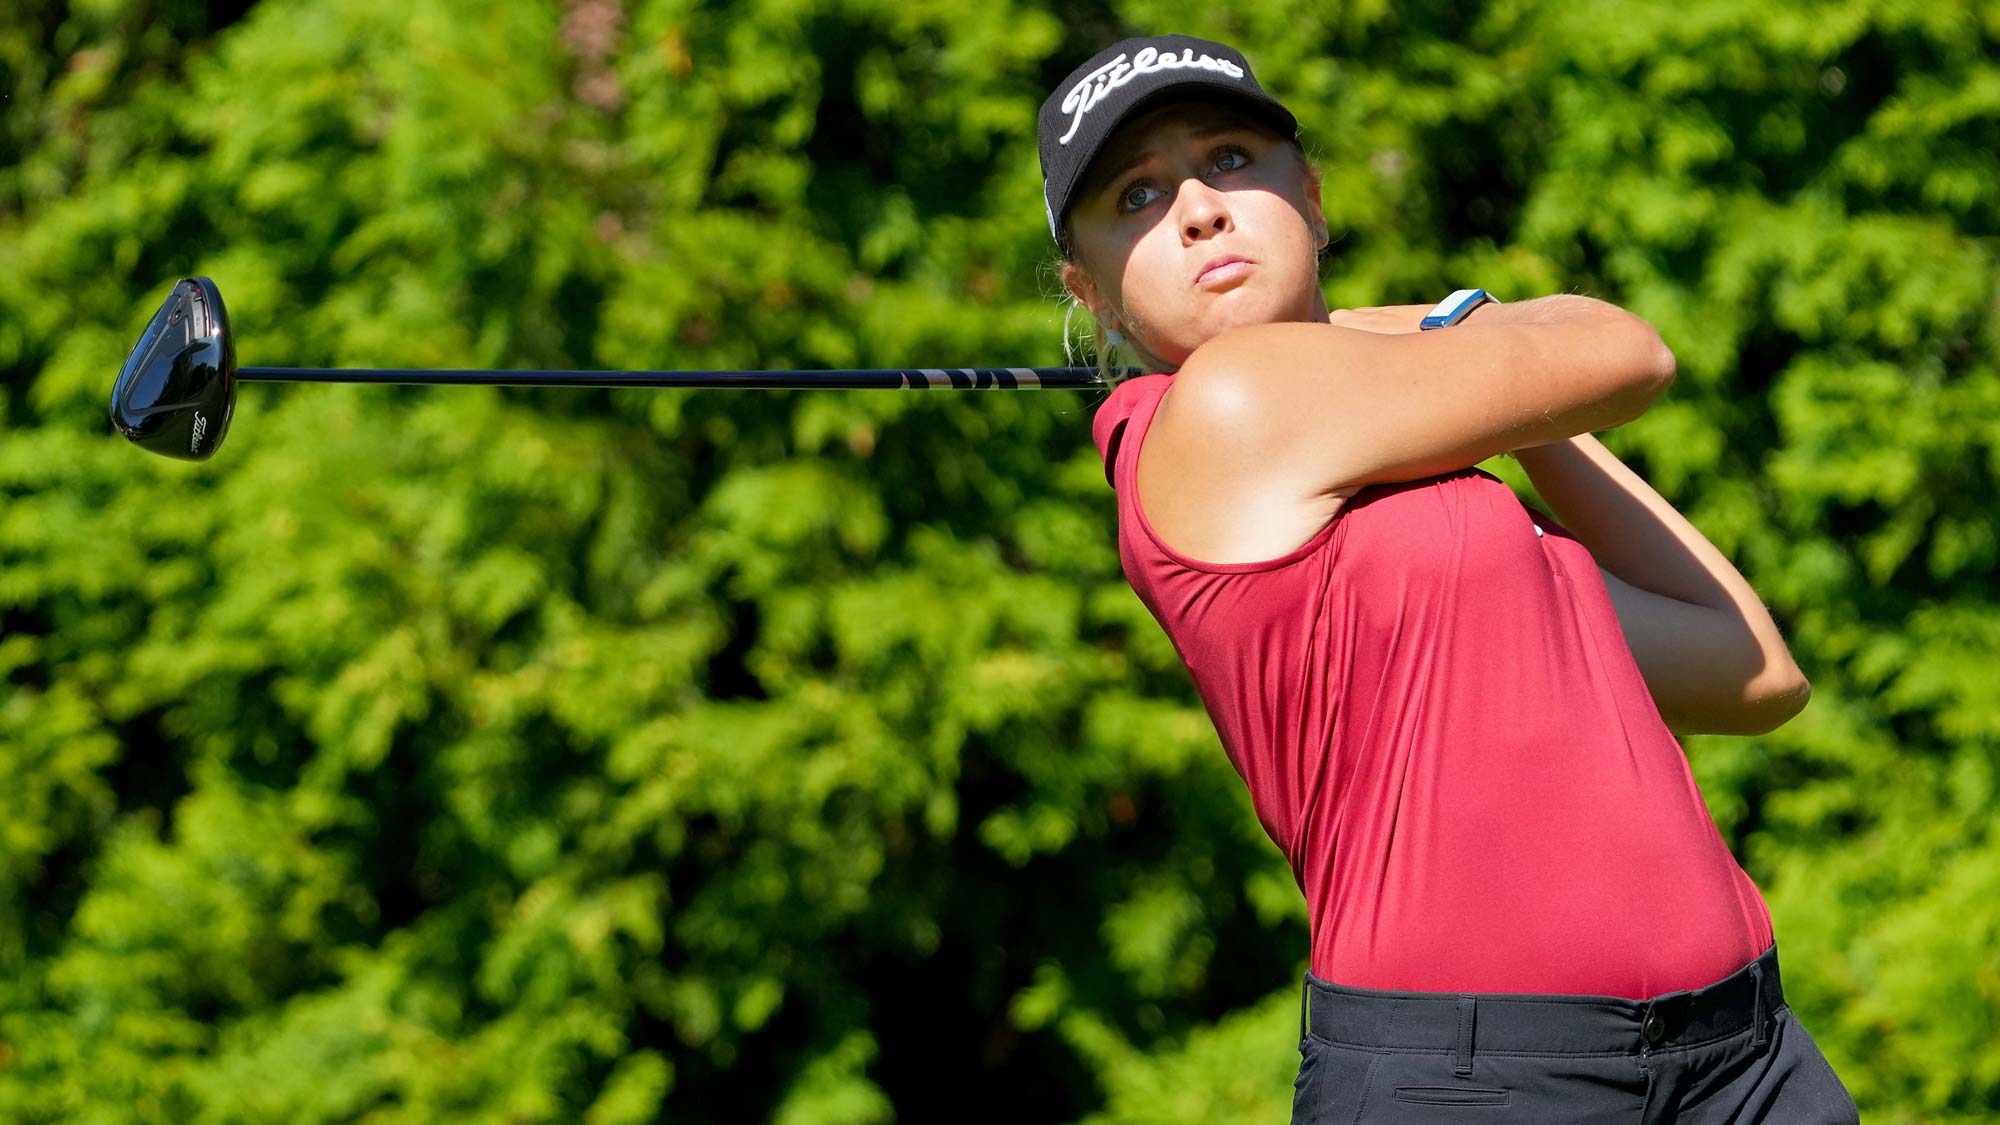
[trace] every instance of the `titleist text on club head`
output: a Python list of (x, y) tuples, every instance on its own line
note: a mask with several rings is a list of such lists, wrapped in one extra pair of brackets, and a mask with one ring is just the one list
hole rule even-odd
[(111, 409), (112, 423), (132, 442), (155, 453), (187, 460), (206, 460), (219, 448), (233, 412), (236, 364), (219, 289), (206, 277), (180, 279), (148, 325), (122, 367), (114, 387)]

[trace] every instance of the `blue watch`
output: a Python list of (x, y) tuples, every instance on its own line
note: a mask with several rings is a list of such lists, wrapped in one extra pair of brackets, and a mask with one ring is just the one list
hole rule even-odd
[(1420, 322), (1420, 330), (1429, 330), (1455, 325), (1479, 305), (1488, 302), (1498, 303), (1483, 289), (1460, 289), (1452, 293), (1434, 307)]

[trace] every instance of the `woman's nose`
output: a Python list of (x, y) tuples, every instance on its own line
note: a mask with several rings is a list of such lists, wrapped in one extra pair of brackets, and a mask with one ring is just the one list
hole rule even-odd
[(1183, 181), (1180, 190), (1179, 210), (1184, 239), (1193, 242), (1230, 230), (1231, 221), (1226, 204), (1226, 196), (1198, 179), (1192, 177)]

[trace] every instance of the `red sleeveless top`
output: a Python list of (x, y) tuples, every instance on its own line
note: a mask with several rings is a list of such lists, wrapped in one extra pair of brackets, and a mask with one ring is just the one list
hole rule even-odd
[(1122, 570), (1180, 654), (1265, 829), (1287, 857), (1308, 903), (1313, 974), (1341, 985), (1392, 990), (1606, 995), (1641, 999), (1716, 982), (1754, 959), (1773, 942), (1767, 907), (1711, 820), (1680, 746), (1661, 718), (1627, 645), (1593, 556), (1554, 521), (1523, 506), (1505, 483), (1477, 469), (1361, 490), (1304, 545), (1265, 562), (1220, 564), (1191, 559), (1166, 546), (1146, 519), (1134, 485), (1139, 449), (1172, 375), (1152, 374), (1123, 381), (1096, 411), (1092, 432), (1117, 495)]

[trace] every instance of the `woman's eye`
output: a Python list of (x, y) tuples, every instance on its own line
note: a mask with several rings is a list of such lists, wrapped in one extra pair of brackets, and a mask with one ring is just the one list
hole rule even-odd
[[(1219, 171), (1239, 171), (1250, 162), (1249, 154), (1243, 150), (1234, 146), (1217, 150), (1212, 157), (1212, 166)], [(1141, 182), (1136, 182), (1124, 190), (1119, 199), (1119, 206), (1126, 211), (1137, 211), (1153, 201), (1142, 193), (1158, 190), (1151, 185)]]
[[(1249, 162), (1248, 154), (1234, 148), (1224, 150), (1217, 154), (1216, 163), (1221, 170), (1228, 171), (1238, 170)], [(1236, 162), (1223, 165), (1232, 159)]]
[(1134, 185), (1126, 191), (1121, 198), (1121, 202), (1126, 210), (1137, 210), (1143, 207), (1150, 200), (1143, 197), (1142, 193), (1152, 190), (1147, 185)]

